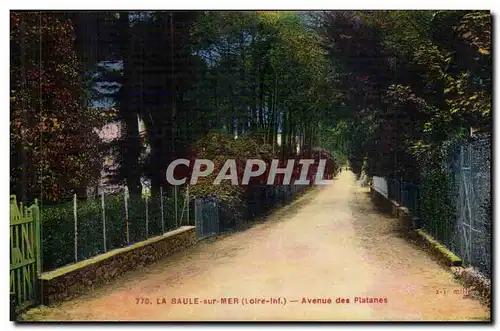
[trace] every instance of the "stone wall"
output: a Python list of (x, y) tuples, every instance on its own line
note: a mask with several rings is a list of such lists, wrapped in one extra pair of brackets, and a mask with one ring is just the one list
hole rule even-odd
[(400, 205), (395, 201), (388, 198), (376, 190), (371, 187), (370, 190), (371, 198), (378, 208), (394, 217), (399, 220), (399, 226), (402, 231), (409, 234), (415, 227), (414, 226), (415, 221), (412, 217), (409, 211), (406, 207)]
[(380, 210), (388, 213), (393, 214), (394, 210), (393, 209), (395, 205), (397, 205), (398, 204), (394, 201), (390, 200), (383, 195), (372, 187), (371, 186), (370, 191), (371, 199)]
[(185, 226), (160, 236), (149, 239), (124, 248), (114, 250), (89, 259), (42, 274), (40, 278), (42, 295), (42, 304), (48, 305), (75, 297), (90, 290), (95, 287), (108, 282), (117, 277), (139, 266), (145, 265), (161, 259), (177, 251), (181, 251), (196, 243), (196, 234), (194, 226)]

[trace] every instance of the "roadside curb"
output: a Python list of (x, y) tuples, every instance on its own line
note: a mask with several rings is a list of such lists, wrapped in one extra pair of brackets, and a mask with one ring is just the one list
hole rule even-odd
[(401, 206), (396, 202), (386, 197), (372, 188), (370, 188), (370, 195), (373, 202), (377, 205), (383, 208), (384, 211), (399, 220), (402, 228), (417, 244), (428, 249), (430, 253), (449, 268), (453, 275), (459, 282), (470, 290), (470, 296), (480, 300), (484, 304), (489, 307), (491, 306), (491, 280), (472, 267), (464, 267), (462, 259), (456, 255), (419, 227), (420, 220), (416, 218), (412, 218), (407, 208)]
[(394, 217), (399, 220), (403, 231), (407, 232), (409, 236), (419, 242), (420, 244), (429, 249), (442, 261), (448, 266), (462, 266), (462, 260), (452, 252), (449, 250), (430, 235), (418, 227), (419, 220), (412, 217), (410, 211), (405, 207), (399, 205), (396, 201), (389, 199), (372, 188), (371, 189), (371, 193), (372, 201), (385, 207), (384, 210)]
[(469, 290), (468, 296), (479, 300), (484, 304), (489, 307), (491, 306), (491, 281), (473, 267), (464, 267), (462, 259), (446, 248), (430, 235), (421, 229), (412, 229), (411, 232), (420, 244), (428, 248), (430, 252), (448, 267), (456, 280)]
[(462, 261), (460, 257), (459, 257), (449, 250), (430, 235), (421, 229), (412, 230), (417, 238), (424, 246), (428, 248), (444, 262), (447, 266), (454, 267), (462, 267)]

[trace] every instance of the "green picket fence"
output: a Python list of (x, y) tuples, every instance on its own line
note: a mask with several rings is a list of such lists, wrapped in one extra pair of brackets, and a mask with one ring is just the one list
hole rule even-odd
[(16, 196), (12, 195), (10, 197), (10, 285), (11, 309), (18, 311), (23, 309), (36, 303), (37, 297), (37, 280), (41, 270), (40, 257), (40, 214), (37, 202), (29, 207), (17, 203)]

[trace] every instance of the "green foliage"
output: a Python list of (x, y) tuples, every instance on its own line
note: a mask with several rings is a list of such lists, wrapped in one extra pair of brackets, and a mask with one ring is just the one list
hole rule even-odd
[(230, 135), (225, 133), (210, 133), (195, 143), (193, 148), (197, 159), (208, 159), (214, 162), (214, 171), (210, 176), (199, 178), (196, 186), (190, 187), (190, 193), (193, 197), (216, 196), (222, 201), (227, 208), (234, 209), (243, 203), (243, 195), (245, 191), (245, 187), (240, 185), (234, 185), (228, 180), (224, 180), (218, 185), (213, 184), (216, 177), (227, 160), (236, 160), (236, 165), (238, 176), (238, 181), (241, 181), (247, 160), (252, 159), (260, 159), (266, 161), (273, 160), (272, 147), (267, 144), (262, 143), (262, 139), (255, 135), (249, 134), (240, 135), (237, 139)]
[(11, 188), (20, 199), (31, 201), (42, 196), (43, 201), (54, 201), (70, 197), (74, 192), (83, 193), (88, 185), (94, 185), (100, 174), (101, 164), (99, 145), (100, 140), (93, 128), (101, 128), (103, 122), (98, 110), (87, 108), (87, 102), (83, 99), (85, 85), (79, 71), (80, 67), (75, 49), (75, 40), (72, 22), (59, 13), (11, 12), (11, 44), (11, 119), (10, 124), (11, 136)]
[[(64, 204), (52, 206), (43, 206), (42, 211), (41, 235), (42, 241), (42, 262), (44, 270), (50, 270), (74, 262), (74, 237), (75, 231), (74, 227), (73, 202)], [(77, 205), (78, 233), (78, 259), (83, 260), (104, 252), (102, 213), (100, 198), (95, 200), (79, 201)], [(123, 199), (117, 197), (106, 197), (106, 226), (107, 250), (123, 247), (126, 241), (124, 234)]]
[[(123, 70), (99, 68), (101, 83), (120, 83), (122, 87), (109, 93), (117, 99), (119, 120), (124, 123), (123, 138), (117, 145), (120, 173), (117, 179), (140, 193), (139, 176), (144, 175), (152, 180), (151, 233), (158, 232), (157, 203), (153, 201), (165, 184), (165, 169), (173, 158), (196, 156), (216, 160), (215, 175), (229, 157), (237, 159), (239, 171), (247, 158), (289, 158), (297, 155), (297, 144), (304, 156), (310, 156), (313, 147), (323, 146), (331, 151), (339, 163), (349, 162), (355, 171), (360, 171), (365, 162), (368, 174), (397, 175), (409, 181), (417, 178), (433, 148), (471, 127), (491, 130), (491, 14), (483, 11), (337, 11), (313, 13), (308, 20), (296, 12), (263, 11), (251, 12), (188, 12), (108, 13), (97, 20), (113, 32), (105, 53), (112, 60), (122, 60)], [(26, 198), (37, 196), (42, 187), (45, 200), (61, 201), (95, 183), (101, 167), (100, 143), (94, 130), (107, 120), (101, 114), (86, 107), (90, 87), (79, 74), (79, 59), (90, 55), (74, 46), (75, 40), (85, 30), (73, 15), (22, 13), (13, 13), (11, 35), (12, 57), (11, 140), (13, 167), (12, 188), (16, 191), (32, 190)], [(192, 193), (197, 196), (216, 195), (231, 207), (243, 203), (246, 193), (226, 181), (214, 188), (211, 177), (202, 180)], [(145, 121), (150, 154), (144, 158), (136, 124), (137, 114)], [(135, 219), (144, 219), (143, 200), (131, 199), (131, 211)], [(137, 228), (137, 240), (146, 237), (139, 224), (131, 224)], [(40, 36), (42, 41), (42, 59), (38, 55)]]
[(358, 165), (366, 157), (373, 172), (384, 176), (397, 175), (415, 181), (423, 164), (418, 164), (415, 155), (431, 152), (428, 146), (433, 146), (455, 137), (470, 127), (486, 131), (491, 130), (491, 14), (484, 11), (365, 11), (361, 12), (323, 12), (318, 15), (320, 31), (335, 71), (334, 88), (344, 95), (340, 102), (347, 105), (349, 112), (345, 114), (345, 120), (365, 130), (367, 121), (373, 125), (370, 133), (364, 137), (353, 135), (345, 137), (349, 142), (364, 138), (370, 142), (357, 148), (350, 147), (354, 156), (350, 158)]
[(123, 247), (126, 242), (126, 233), (125, 210), (123, 195), (108, 195), (104, 197), (105, 210), (106, 224), (106, 240), (107, 250), (110, 250), (118, 248)]
[(73, 211), (72, 204), (69, 203), (64, 205), (46, 207), (42, 205), (41, 212), (41, 246), (42, 252), (41, 256), (42, 268), (43, 271), (51, 270), (58, 267), (69, 264), (74, 262), (74, 232)]
[(349, 153), (349, 141), (351, 141), (348, 136), (349, 130), (348, 124), (345, 120), (341, 120), (333, 127), (328, 126), (321, 129), (320, 134), (320, 138), (319, 142), (321, 146), (328, 150), (332, 151), (334, 160), (337, 164), (337, 166), (341, 167), (347, 164)]
[(452, 175), (437, 167), (427, 169), (421, 178), (419, 208), (419, 213), (423, 218), (423, 227), (433, 235), (444, 240), (453, 232), (454, 222), (453, 218), (455, 214), (454, 202), (450, 198), (450, 184), (453, 182)]
[[(295, 153), (296, 137), (300, 137), (301, 151), (308, 145), (315, 145), (316, 139), (315, 124), (323, 120), (330, 107), (332, 92), (328, 85), (327, 75), (329, 66), (317, 35), (307, 30), (298, 15), (290, 12), (262, 11), (264, 12), (212, 12), (204, 14), (196, 23), (193, 32), (195, 37), (194, 50), (202, 59), (200, 67), (200, 81), (189, 91), (190, 99), (195, 100), (197, 105), (205, 109), (203, 116), (210, 116), (202, 125), (210, 125), (212, 129), (221, 127), (230, 134), (255, 133), (263, 134), (265, 141), (280, 150), (282, 158)], [(282, 146), (277, 148), (278, 131), (281, 135)]]

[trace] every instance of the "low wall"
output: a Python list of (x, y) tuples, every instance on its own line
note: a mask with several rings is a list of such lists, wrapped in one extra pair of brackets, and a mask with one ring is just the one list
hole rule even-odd
[(106, 283), (119, 276), (139, 266), (151, 263), (171, 254), (184, 249), (195, 244), (197, 240), (194, 226), (183, 226), (183, 227), (156, 237), (122, 248), (111, 251), (83, 261), (42, 274), (40, 278), (42, 294), (42, 304), (49, 305), (59, 301), (70, 299), (88, 291), (96, 286)]
[(385, 197), (388, 197), (388, 187), (386, 178), (382, 177), (374, 176), (372, 178), (372, 186), (377, 192), (381, 194)]
[(397, 202), (386, 197), (381, 193), (371, 187), (370, 190), (372, 200), (376, 203), (376, 205), (384, 211), (390, 214), (399, 220), (400, 229), (405, 232), (409, 233), (414, 227), (415, 220), (413, 220), (411, 215), (409, 211), (406, 207), (400, 206)]
[(413, 218), (408, 208), (399, 205), (396, 201), (388, 199), (379, 192), (371, 188), (371, 197), (375, 204), (388, 213), (399, 220), (400, 229), (401, 229), (412, 238), (435, 253), (435, 255), (448, 265), (451, 266), (456, 266), (461, 265), (461, 260), (454, 254), (429, 235), (419, 228), (419, 219)]
[(420, 242), (424, 246), (427, 248), (446, 265), (451, 267), (454, 266), (462, 266), (462, 260), (452, 252), (430, 235), (424, 231), (420, 229), (416, 229), (414, 238)]
[(396, 217), (397, 213), (397, 207), (399, 207), (398, 203), (394, 201), (389, 199), (379, 192), (372, 187), (370, 187), (370, 193), (372, 201), (375, 203), (377, 207), (381, 209), (381, 210), (390, 214)]
[(377, 206), (390, 214), (399, 220), (402, 228), (407, 231), (410, 237), (420, 244), (428, 249), (439, 260), (450, 268), (455, 278), (465, 286), (472, 290), (471, 294), (478, 298), (489, 307), (491, 304), (491, 280), (486, 277), (473, 268), (464, 268), (461, 259), (431, 236), (421, 229), (419, 229), (419, 220), (411, 217), (411, 215), (407, 208), (399, 206), (397, 202), (389, 199), (379, 192), (371, 188), (370, 192), (372, 200)]

